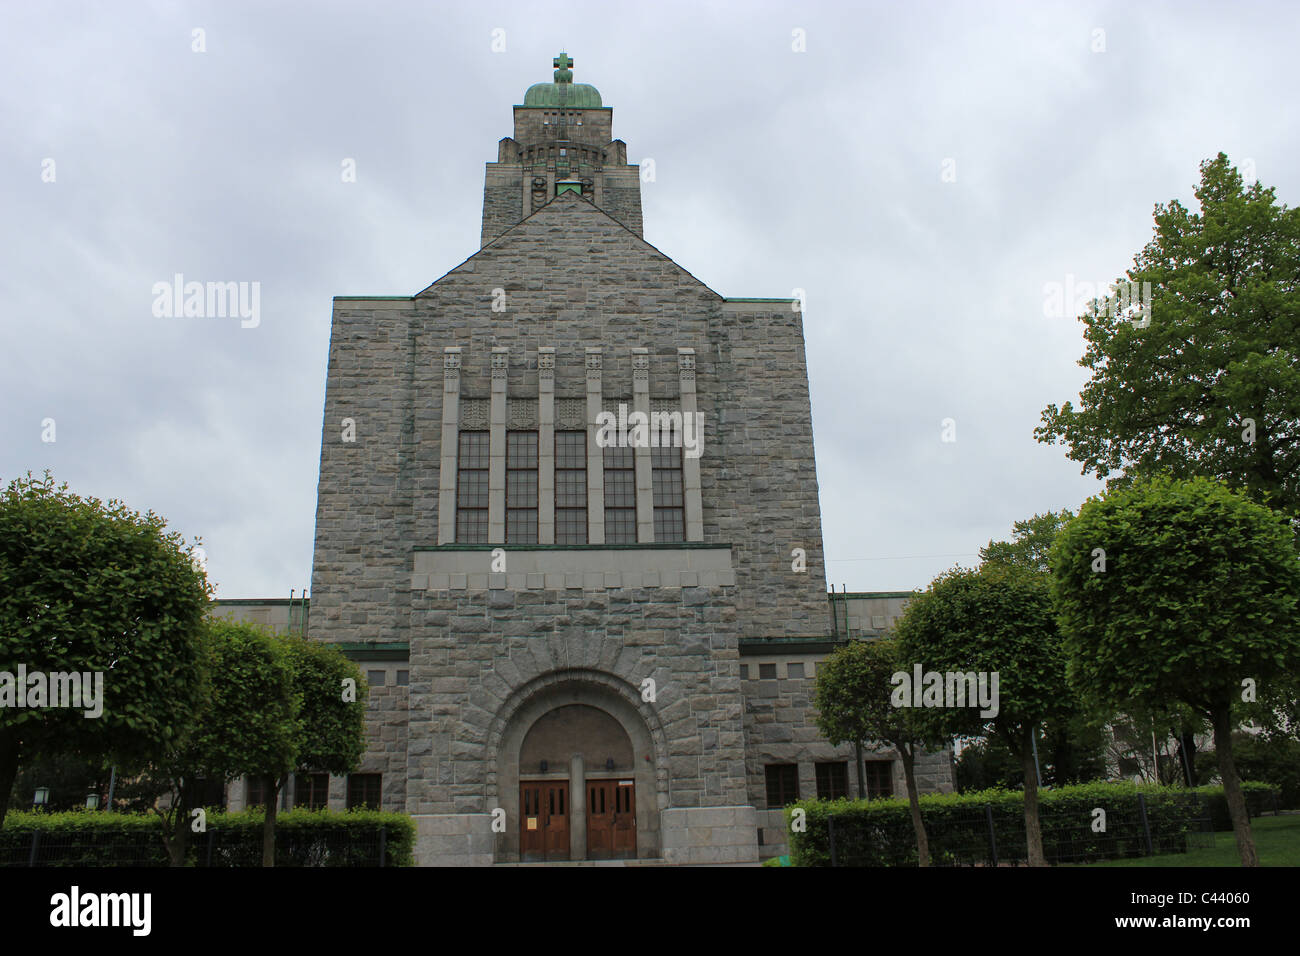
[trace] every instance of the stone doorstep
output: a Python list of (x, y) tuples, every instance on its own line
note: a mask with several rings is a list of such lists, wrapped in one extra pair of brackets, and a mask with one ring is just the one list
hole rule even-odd
[(618, 867), (661, 866), (670, 865), (662, 858), (641, 858), (637, 859), (611, 860), (567, 860), (545, 861), (515, 862), (498, 862), (491, 864), (495, 867), (507, 868), (522, 867)]
[(675, 862), (662, 858), (645, 858), (632, 860), (597, 860), (514, 863), (508, 862), (492, 864), (496, 867), (508, 868), (515, 867), (626, 867), (697, 866), (736, 866), (753, 867), (762, 866), (759, 860), (731, 861), (698, 861), (691, 863)]

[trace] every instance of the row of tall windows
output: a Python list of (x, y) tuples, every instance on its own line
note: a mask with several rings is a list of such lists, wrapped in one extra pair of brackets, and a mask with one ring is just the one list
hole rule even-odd
[[(346, 809), (381, 809), (382, 775), (377, 773), (356, 773), (347, 775), (346, 796)], [(294, 806), (298, 808), (323, 809), (328, 806), (329, 775), (323, 773), (295, 774)], [(245, 780), (245, 803), (247, 807), (266, 806), (267, 792), (263, 778), (251, 776)], [(221, 803), (224, 807), (224, 795)]]
[[(774, 809), (786, 806), (799, 800), (798, 764), (770, 764), (765, 766), (766, 795), (768, 808)], [(841, 799), (849, 796), (849, 764), (845, 761), (816, 762), (814, 766), (817, 797), (821, 800)], [(886, 760), (866, 760), (864, 764), (864, 782), (867, 799), (887, 798), (893, 796), (892, 763)]]
[[(565, 545), (588, 544), (587, 453), (586, 431), (554, 431), (554, 476), (555, 544)], [(510, 431), (506, 432), (506, 544), (538, 544), (539, 485), (538, 480), (539, 437), (537, 431)], [(456, 505), (456, 543), (488, 544), (490, 447), (488, 431), (463, 431), (459, 434)], [(605, 540), (606, 544), (633, 544), (637, 542), (637, 495), (634, 447), (607, 447), (602, 450)], [(681, 447), (651, 448), (654, 535), (656, 543), (685, 541), (682, 451)]]

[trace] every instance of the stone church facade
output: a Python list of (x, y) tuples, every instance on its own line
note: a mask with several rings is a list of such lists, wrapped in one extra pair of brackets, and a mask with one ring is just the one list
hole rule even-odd
[[(890, 752), (869, 753), (865, 778), (852, 746), (833, 747), (817, 733), (810, 704), (816, 663), (846, 636), (848, 601), (828, 608), (801, 312), (791, 299), (724, 298), (642, 239), (640, 173), (612, 132), (612, 113), (592, 86), (572, 83), (571, 60), (561, 53), (552, 82), (531, 86), (486, 171), (480, 250), (415, 296), (335, 299), (321, 453), (309, 635), (342, 645), (372, 679), (367, 751), (358, 774), (371, 801), (415, 816), (419, 863), (462, 865), (535, 860), (634, 858), (686, 863), (751, 862), (786, 850), (780, 806), (794, 796), (847, 795), (901, 788), (901, 774)], [(924, 757), (917, 771), (927, 789), (952, 789), (947, 753)], [(333, 780), (317, 802), (354, 803), (352, 781)], [(249, 617), (254, 602), (225, 602), (224, 614)]]

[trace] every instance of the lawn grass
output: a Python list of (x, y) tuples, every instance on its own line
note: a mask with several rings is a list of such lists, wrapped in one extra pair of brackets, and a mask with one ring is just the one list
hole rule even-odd
[[(1251, 821), (1251, 828), (1261, 866), (1300, 866), (1300, 813), (1287, 815), (1254, 817)], [(1187, 852), (1103, 862), (1088, 865), (1103, 867), (1240, 867), (1240, 858), (1232, 831), (1221, 831), (1214, 834), (1214, 848), (1194, 849)]]

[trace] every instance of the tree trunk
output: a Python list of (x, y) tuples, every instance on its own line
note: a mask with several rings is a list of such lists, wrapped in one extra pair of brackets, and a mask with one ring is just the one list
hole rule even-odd
[(184, 800), (174, 810), (175, 816), (172, 826), (172, 836), (167, 845), (170, 859), (170, 867), (185, 867), (188, 847), (189, 823), (189, 816)]
[(1178, 733), (1179, 754), (1185, 785), (1190, 788), (1198, 785), (1195, 764), (1196, 751), (1194, 733), (1187, 730), (1183, 730)]
[(902, 760), (912, 820), (917, 840), (919, 867), (930, 867), (930, 855), (928, 843), (928, 837), (920, 811), (918, 795), (914, 774), (914, 753), (911, 747), (900, 745), (898, 749)]
[(1229, 706), (1225, 705), (1216, 709), (1212, 715), (1213, 719), (1215, 747), (1226, 800), (1241, 860), (1242, 867), (1254, 867), (1260, 865), (1252, 834), (1247, 810), (1231, 751), (1231, 719)]
[(864, 775), (864, 768), (862, 748), (862, 742), (855, 742), (855, 752), (856, 774), (859, 798), (866, 799), (866, 791)]
[(0, 827), (3, 825), (18, 768), (20, 742), (16, 730), (10, 729), (5, 731), (0, 731)]
[(1048, 865), (1044, 855), (1039, 818), (1037, 772), (1033, 752), (1033, 727), (1022, 738), (1021, 752), (1024, 781), (1024, 812), (1026, 829), (1028, 864), (1033, 867), (1044, 867)]
[(264, 777), (265, 788), (267, 800), (263, 837), (263, 867), (275, 867), (275, 827), (279, 800), (281, 791), (287, 779), (287, 773), (278, 777), (270, 776)]
[(170, 818), (158, 808), (157, 801), (147, 812), (158, 814), (161, 824), (161, 835), (169, 860), (169, 867), (185, 867), (188, 846), (188, 821), (186, 789), (183, 780), (174, 793), (174, 800), (169, 808)]

